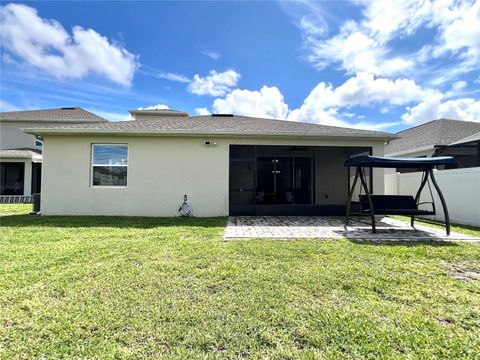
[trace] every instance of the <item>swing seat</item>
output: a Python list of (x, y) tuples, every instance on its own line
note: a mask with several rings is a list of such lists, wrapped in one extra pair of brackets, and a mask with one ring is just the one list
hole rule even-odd
[[(419, 205), (426, 204), (434, 204), (431, 202), (425, 202), (417, 204), (413, 196), (405, 195), (370, 195), (375, 215), (403, 215), (407, 216), (428, 215), (435, 215), (435, 211), (419, 209)], [(361, 213), (370, 213), (370, 204), (367, 195), (360, 195), (359, 197)]]

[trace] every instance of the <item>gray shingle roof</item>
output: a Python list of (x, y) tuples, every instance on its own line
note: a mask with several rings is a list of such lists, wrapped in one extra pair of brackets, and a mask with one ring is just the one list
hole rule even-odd
[(444, 119), (438, 119), (397, 133), (398, 139), (390, 141), (385, 147), (385, 153), (386, 155), (409, 151), (414, 151), (417, 149), (432, 147), (436, 145), (447, 145), (480, 131), (480, 122), (474, 122), (454, 120)]
[(72, 107), (68, 108), (62, 108), (38, 110), (19, 111), (9, 112), (0, 112), (0, 121), (31, 121), (60, 122), (107, 122), (107, 120), (91, 112), (85, 110), (79, 107)]
[(480, 132), (474, 134), (464, 138), (462, 138), (448, 145), (455, 145), (467, 143), (467, 142), (480, 141)]
[(37, 134), (55, 133), (59, 132), (64, 133), (136, 133), (179, 134), (192, 135), (196, 134), (227, 135), (278, 136), (330, 136), (337, 137), (360, 136), (392, 139), (394, 135), (383, 132), (330, 126), (281, 120), (258, 118), (242, 116), (209, 116), (177, 117), (167, 116), (157, 118), (153, 120), (139, 120), (90, 124), (64, 124), (54, 127), (30, 129), (25, 130), (30, 133)]
[(15, 149), (1, 149), (0, 152), (0, 158), (14, 158), (35, 159), (41, 159), (42, 157), (42, 153), (41, 151), (37, 149), (25, 148), (19, 148)]

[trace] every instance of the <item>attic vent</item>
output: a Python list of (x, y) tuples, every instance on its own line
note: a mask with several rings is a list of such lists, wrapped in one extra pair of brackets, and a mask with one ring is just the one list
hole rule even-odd
[(215, 117), (232, 117), (235, 115), (231, 114), (213, 114), (210, 116)]
[(73, 110), (76, 108), (74, 107), (62, 107), (61, 110)]

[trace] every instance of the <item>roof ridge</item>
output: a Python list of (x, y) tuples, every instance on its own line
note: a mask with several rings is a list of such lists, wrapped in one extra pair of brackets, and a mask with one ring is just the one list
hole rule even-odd
[(284, 119), (270, 118), (266, 118), (250, 116), (233, 114), (233, 116), (225, 117), (214, 117), (210, 115), (201, 115), (189, 116), (186, 118), (198, 118), (221, 119), (227, 119), (232, 120), (236, 118), (241, 117), (250, 119), (255, 120), (261, 119), (262, 120), (272, 121), (286, 123), (294, 123), (301, 124), (305, 125), (318, 126), (326, 128), (343, 129), (347, 129), (354, 130), (362, 132), (374, 132), (380, 134), (384, 134), (391, 135), (392, 133), (375, 130), (361, 129), (350, 127), (346, 127), (313, 123), (309, 122), (288, 120)]

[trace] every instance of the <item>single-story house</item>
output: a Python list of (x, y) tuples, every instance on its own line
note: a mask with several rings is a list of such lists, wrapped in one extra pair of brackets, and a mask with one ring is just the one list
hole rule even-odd
[(28, 196), (34, 193), (40, 193), (41, 187), (42, 139), (36, 136), (24, 132), (20, 129), (30, 127), (56, 126), (62, 124), (107, 122), (97, 115), (78, 107), (65, 107), (66, 108), (7, 112), (0, 112), (0, 196)]
[[(437, 119), (402, 131), (397, 133), (398, 138), (388, 142), (385, 147), (385, 155), (391, 157), (422, 157), (453, 156), (456, 160), (455, 168), (464, 168), (480, 166), (480, 122), (465, 121), (445, 119)], [(417, 171), (416, 169), (398, 169), (399, 172), (404, 172)]]
[[(288, 121), (221, 114), (205, 116), (189, 116), (184, 112), (169, 110), (131, 110), (134, 120), (118, 122), (66, 124), (44, 128), (26, 128), (24, 132), (43, 137), (43, 161), (41, 213), (45, 215), (117, 215), (140, 216), (176, 216), (186, 194), (196, 216), (257, 215), (309, 215), (344, 214), (351, 175), (343, 163), (347, 157), (368, 154), (383, 156), (385, 142), (396, 137), (387, 133)], [(379, 169), (368, 175), (370, 186), (377, 193), (383, 193), (384, 185), (383, 171)]]

